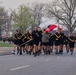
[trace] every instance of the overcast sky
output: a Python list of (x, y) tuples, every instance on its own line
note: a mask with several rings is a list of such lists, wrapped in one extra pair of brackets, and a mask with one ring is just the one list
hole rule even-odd
[(53, 0), (0, 0), (0, 2), (2, 2), (1, 6), (2, 4), (5, 8), (6, 6), (6, 9), (12, 8), (13, 9), (17, 8), (18, 6), (22, 4), (26, 4), (29, 3), (29, 4), (33, 2), (37, 2), (35, 1), (40, 2), (45, 2), (45, 3)]

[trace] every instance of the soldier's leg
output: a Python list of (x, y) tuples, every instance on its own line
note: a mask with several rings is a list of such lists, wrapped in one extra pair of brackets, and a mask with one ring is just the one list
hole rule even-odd
[(50, 55), (51, 54), (50, 47), (51, 46), (47, 45), (47, 53)]
[(17, 47), (14, 43), (14, 49), (13, 53), (14, 55)]
[(20, 45), (20, 55), (22, 55), (22, 47)]
[(23, 53), (25, 53), (25, 44), (23, 47)]
[(60, 52), (58, 53), (63, 54), (63, 44), (61, 44), (60, 47)]
[(37, 54), (38, 52), (38, 57), (41, 53), (41, 45), (39, 41), (38, 50)]
[(33, 50), (34, 56), (35, 58), (37, 53), (36, 52), (37, 47), (35, 43), (33, 46), (34, 47)]
[(47, 53), (47, 46), (45, 44), (44, 49), (44, 55), (48, 54)]
[(74, 48), (70, 48), (71, 55), (73, 55)]
[(58, 54), (60, 54), (60, 45), (58, 45)]
[(48, 50), (49, 56), (51, 53), (51, 47), (52, 46), (48, 45)]
[(66, 51), (68, 54), (69, 50), (69, 45), (67, 43), (66, 47)]
[(58, 46), (55, 46), (55, 51), (56, 49), (55, 53), (57, 56), (58, 52)]
[(31, 54), (31, 46), (29, 44), (28, 50), (30, 56)]
[(18, 46), (17, 46), (17, 53), (18, 55), (20, 51), (20, 47)]
[(26, 50), (26, 54), (28, 54), (28, 44), (27, 43), (25, 48)]

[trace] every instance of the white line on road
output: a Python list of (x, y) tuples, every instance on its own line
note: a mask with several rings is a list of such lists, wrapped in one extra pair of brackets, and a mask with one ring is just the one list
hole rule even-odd
[(28, 65), (19, 67), (11, 69), (10, 70), (12, 71), (20, 69), (29, 67), (31, 65)]

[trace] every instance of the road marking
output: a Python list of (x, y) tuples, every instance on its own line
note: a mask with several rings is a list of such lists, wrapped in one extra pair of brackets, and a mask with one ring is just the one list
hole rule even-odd
[(47, 62), (51, 60), (52, 59), (46, 59), (45, 61)]
[(29, 67), (31, 65), (28, 65), (19, 67), (11, 69), (10, 70), (12, 71), (20, 69)]

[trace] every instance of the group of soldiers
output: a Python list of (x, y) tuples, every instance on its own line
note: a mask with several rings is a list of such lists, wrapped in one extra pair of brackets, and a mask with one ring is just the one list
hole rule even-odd
[[(56, 33), (53, 34), (49, 32), (45, 32), (44, 30), (42, 31), (40, 27), (35, 27), (34, 30), (29, 29), (25, 34), (24, 32), (20, 30), (16, 30), (16, 32), (14, 36), (13, 35), (14, 50), (13, 54), (15, 54), (16, 49), (17, 50), (17, 54), (23, 55), (21, 54), (26, 53), (30, 55), (32, 54), (35, 56), (33, 57), (39, 56), (42, 52), (43, 50), (44, 55), (50, 54), (54, 51), (52, 50), (55, 50), (55, 54), (58, 55), (63, 54), (63, 47), (65, 44), (67, 54), (69, 52), (71, 52), (71, 56), (73, 54), (75, 42), (76, 40), (76, 36), (74, 36), (71, 34), (68, 36), (63, 33), (63, 31), (58, 28), (58, 31), (57, 29)], [(54, 47), (55, 45), (55, 49), (53, 49)]]

